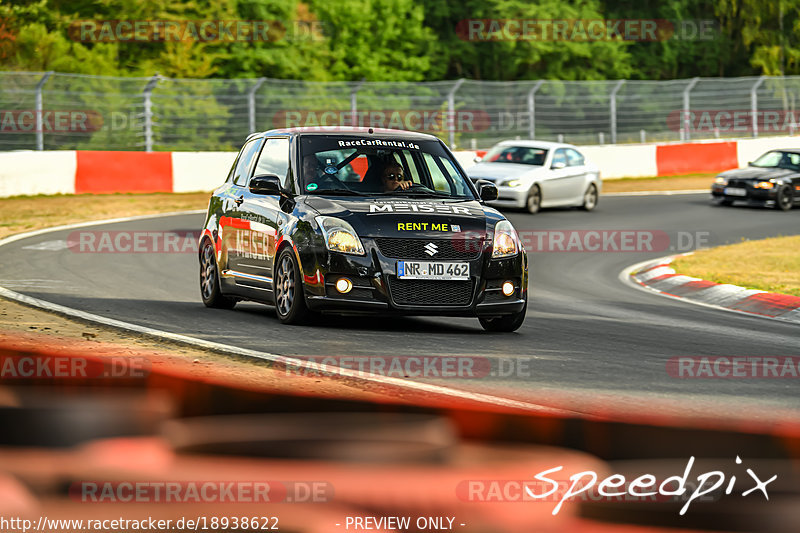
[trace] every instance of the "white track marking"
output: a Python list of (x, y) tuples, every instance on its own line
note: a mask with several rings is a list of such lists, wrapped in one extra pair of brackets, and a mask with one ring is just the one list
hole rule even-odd
[[(52, 312), (111, 327), (131, 331), (198, 347), (259, 359), (315, 371), (316, 367), (300, 359), (233, 346), (151, 328), (114, 319), (68, 307), (25, 295), (0, 286), (0, 296)], [(442, 386), (411, 381), (341, 368), (336, 370), (337, 375), (367, 382), (404, 388), (416, 391), (492, 405), (562, 416), (572, 416), (579, 414), (586, 418), (586, 413), (555, 408), (486, 394), (469, 392)], [(52, 232), (90, 226), (172, 216), (205, 213), (205, 209), (188, 211), (128, 217), (66, 225), (10, 236), (0, 240), (0, 247), (19, 240)]]

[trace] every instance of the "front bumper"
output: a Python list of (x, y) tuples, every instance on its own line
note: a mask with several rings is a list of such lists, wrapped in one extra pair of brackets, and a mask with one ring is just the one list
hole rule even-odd
[(752, 205), (771, 206), (775, 204), (778, 188), (768, 189), (756, 189), (750, 186), (742, 187), (735, 187), (745, 190), (746, 194), (745, 196), (727, 194), (725, 190), (727, 187), (720, 184), (713, 184), (711, 190), (712, 199), (718, 201), (734, 201), (745, 202)]
[(523, 208), (526, 204), (529, 191), (529, 187), (498, 187), (498, 199), (487, 203), (493, 206), (502, 207), (512, 207)]
[[(366, 314), (493, 317), (518, 313), (524, 308), (527, 297), (527, 259), (524, 252), (508, 259), (490, 260), (490, 249), (485, 249), (474, 259), (443, 260), (470, 263), (470, 281), (414, 281), (397, 279), (397, 259), (384, 256), (371, 238), (361, 238), (367, 252), (367, 256), (354, 256), (324, 251), (307, 258), (303, 263), (305, 292), (308, 307), (316, 311), (343, 314)], [(341, 295), (335, 288), (336, 279), (347, 277), (353, 283), (353, 290)], [(513, 281), (516, 290), (507, 298), (500, 291), (500, 285), (507, 280)], [(439, 299), (451, 303), (439, 303)]]

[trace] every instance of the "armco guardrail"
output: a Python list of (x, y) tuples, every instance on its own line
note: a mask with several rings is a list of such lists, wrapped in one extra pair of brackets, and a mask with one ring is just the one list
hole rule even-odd
[(509, 82), (462, 80), (427, 82), (316, 82), (268, 79), (174, 79), (158, 76), (141, 78), (93, 76), (47, 72), (0, 72), (0, 150), (69, 150), (218, 151), (234, 150), (250, 132), (293, 126), (350, 125), (398, 128), (434, 133), (457, 149), (485, 149), (501, 140), (518, 138), (563, 141), (579, 145), (685, 141), (692, 140), (793, 135), (798, 126), (798, 113), (794, 108), (800, 86), (800, 77), (700, 78), (658, 81), (638, 80), (574, 81), (552, 80), (528, 80)]
[[(23, 195), (134, 192), (180, 192), (211, 191), (222, 183), (234, 160), (237, 152), (161, 152), (65, 151), (22, 151), (18, 152), (0, 152), (0, 197)], [(735, 141), (580, 147), (586, 156), (599, 167), (603, 178), (630, 177), (644, 177), (720, 171), (745, 165), (767, 150), (774, 148), (800, 148), (800, 137), (789, 137), (739, 140)], [(485, 152), (479, 151), (458, 151), (454, 153), (464, 168), (471, 166), (475, 157)]]

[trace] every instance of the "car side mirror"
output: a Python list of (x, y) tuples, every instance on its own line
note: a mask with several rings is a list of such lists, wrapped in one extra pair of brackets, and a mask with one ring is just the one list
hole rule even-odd
[(478, 186), (480, 199), (484, 201), (492, 201), (498, 199), (499, 193), (497, 187), (492, 183), (486, 180), (479, 180), (475, 183)]
[(474, 163), (479, 163), (481, 162), (483, 158), (478, 156), (475, 156), (473, 160)]
[(748, 166), (754, 166), (753, 161), (749, 161), (751, 162), (748, 162)]
[(559, 170), (565, 168), (566, 168), (566, 163), (560, 162), (554, 162), (551, 166), (551, 168), (555, 170)]
[(280, 181), (277, 175), (271, 174), (266, 174), (255, 176), (250, 180), (248, 187), (251, 193), (261, 195), (278, 195), (282, 194), (282, 189)]

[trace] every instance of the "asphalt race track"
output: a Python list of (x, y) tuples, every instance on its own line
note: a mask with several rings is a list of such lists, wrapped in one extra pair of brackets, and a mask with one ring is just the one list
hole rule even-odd
[[(800, 356), (800, 326), (708, 308), (653, 295), (622, 283), (617, 277), (624, 268), (638, 262), (693, 248), (699, 235), (710, 246), (750, 239), (800, 233), (800, 211), (781, 212), (767, 209), (711, 207), (705, 195), (603, 197), (596, 211), (546, 210), (534, 216), (518, 212), (508, 214), (519, 232), (553, 230), (653, 230), (669, 234), (670, 246), (650, 251), (618, 252), (532, 252), (531, 296), (526, 323), (514, 334), (486, 334), (475, 319), (433, 318), (327, 318), (317, 327), (290, 327), (279, 324), (271, 307), (240, 303), (235, 311), (206, 310), (199, 298), (197, 257), (194, 253), (77, 253), (62, 246), (71, 230), (52, 232), (12, 242), (0, 248), (0, 285), (26, 295), (122, 321), (226, 344), (284, 355), (356, 355), (475, 356), (526, 359), (529, 367), (515, 376), (477, 379), (428, 380), (448, 387), (535, 402), (566, 394), (577, 410), (613, 398), (635, 409), (641, 402), (704, 414), (767, 413), (777, 410), (800, 413), (800, 388), (794, 379), (677, 379), (666, 373), (667, 360), (680, 356)], [(195, 214), (154, 218), (82, 228), (93, 231), (199, 231), (203, 216)]]

